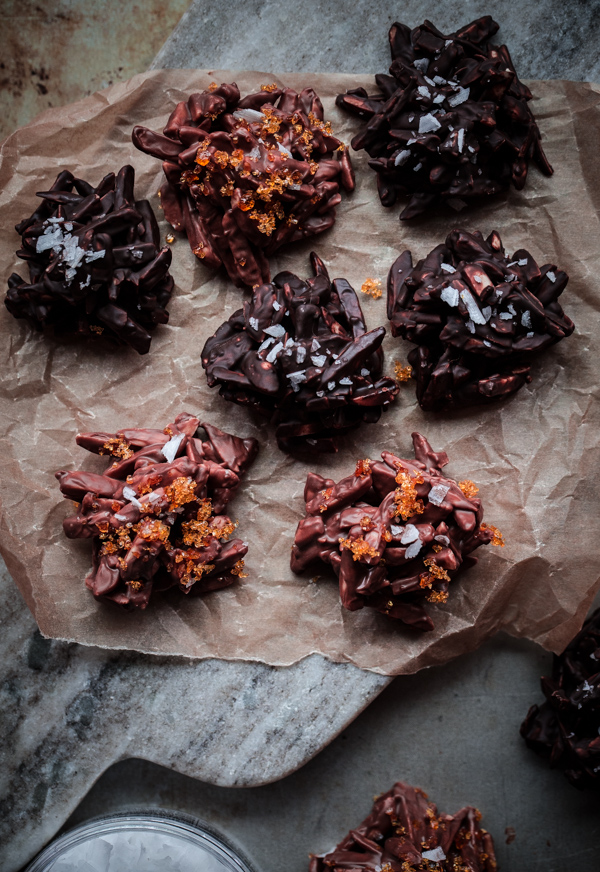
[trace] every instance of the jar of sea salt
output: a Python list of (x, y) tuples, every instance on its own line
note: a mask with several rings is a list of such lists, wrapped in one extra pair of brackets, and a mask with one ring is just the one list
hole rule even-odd
[(64, 834), (45, 849), (27, 868), (27, 872), (256, 872), (249, 860), (211, 827), (187, 816), (161, 811), (153, 812), (123, 813), (92, 820)]

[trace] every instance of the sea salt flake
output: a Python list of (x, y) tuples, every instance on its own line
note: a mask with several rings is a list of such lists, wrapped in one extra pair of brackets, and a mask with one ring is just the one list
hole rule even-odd
[(287, 349), (291, 348), (295, 345), (294, 340), (292, 337), (289, 337), (285, 344), (285, 346)]
[(128, 520), (127, 517), (117, 513), (117, 514), (114, 515), (115, 519), (125, 522)]
[(470, 291), (465, 289), (460, 292), (460, 298), (464, 303), (467, 308), (470, 318), (475, 324), (485, 324), (486, 322)]
[(440, 122), (435, 118), (433, 114), (429, 113), (422, 116), (419, 121), (419, 134), (427, 133), (432, 132), (438, 130), (441, 126)]
[(484, 339), (483, 342), (484, 346), (491, 348), (492, 346), (492, 345), (489, 341)]
[(274, 300), (273, 303), (273, 308), (275, 311), (279, 311), (281, 308), (281, 304), (276, 300)]
[(321, 347), (320, 344), (316, 338), (313, 338), (311, 346), (311, 351), (313, 351), (313, 352), (317, 350)]
[(266, 357), (266, 362), (273, 363), (276, 359), (278, 354), (283, 348), (283, 342), (277, 342), (269, 352)]
[(266, 116), (262, 112), (248, 108), (242, 108), (233, 112), (233, 117), (242, 120), (249, 122), (263, 122), (266, 120)]
[[(98, 260), (104, 258), (106, 254), (106, 250), (100, 250), (92, 252), (90, 251), (84, 252), (84, 258), (87, 263)], [(144, 256), (142, 252), (134, 252), (134, 256), (138, 256), (138, 253), (140, 257)]]
[(314, 366), (319, 367), (323, 367), (327, 360), (327, 355), (311, 355), (311, 360)]
[(252, 328), (257, 331), (258, 331), (259, 327), (259, 323), (257, 318), (255, 317), (250, 317), (249, 319), (249, 323)]
[(411, 560), (418, 555), (422, 547), (422, 543), (419, 539), (411, 544), (405, 551), (405, 559)]
[(439, 535), (434, 536), (434, 540), (444, 545), (448, 546), (450, 543), (450, 539), (446, 536), (442, 534), (437, 534)]
[(85, 280), (80, 282), (80, 288), (82, 289), (88, 287), (91, 283), (91, 274), (88, 274)]
[(394, 166), (400, 166), (404, 165), (409, 158), (410, 158), (411, 154), (410, 150), (403, 150), (399, 152), (394, 160)]
[(527, 333), (526, 332), (526, 337), (529, 338), (533, 337), (534, 336), (534, 332), (532, 331)]
[(492, 308), (489, 306), (485, 306), (487, 307), (483, 307), (481, 311), (484, 318), (487, 323), (490, 319), (492, 315)]
[(423, 86), (418, 86), (417, 91), (418, 94), (423, 98), (427, 98), (430, 96), (430, 92), (427, 86), (421, 85)]
[(554, 272), (550, 271), (549, 270), (546, 274), (546, 275), (550, 280), (553, 283), (557, 282), (556, 281), (556, 276)]
[(446, 98), (445, 95), (440, 93), (434, 97), (433, 102), (435, 104), (439, 104), (443, 103)]
[(123, 489), (123, 496), (132, 504), (137, 508), (141, 510), (142, 505), (138, 499), (135, 492), (131, 487), (125, 486)]
[(300, 346), (297, 348), (296, 355), (296, 359), (298, 363), (303, 363), (306, 357), (306, 349), (304, 346)]
[(467, 322), (467, 328), (471, 334), (475, 334), (476, 330), (475, 325), (471, 319), (470, 318)]
[(593, 687), (593, 686), (589, 684), (589, 682), (585, 679), (582, 686), (582, 690), (587, 693), (592, 692), (594, 688)]
[(368, 377), (370, 376), (370, 372), (368, 369), (364, 368), (363, 367), (360, 371), (360, 375), (363, 377)]
[(441, 299), (445, 302), (451, 307), (455, 307), (458, 306), (459, 298), (459, 290), (451, 286), (443, 289), (440, 295)]
[(263, 332), (277, 339), (284, 336), (286, 331), (284, 327), (280, 324), (276, 324), (265, 328)]
[(273, 344), (274, 340), (274, 339), (270, 337), (266, 339), (265, 339), (259, 347), (258, 349), (258, 353), (260, 353)]
[(463, 128), (459, 128), (457, 135), (457, 144), (459, 153), (462, 153), (464, 144), (464, 139), (465, 131)]
[(441, 270), (447, 273), (455, 273), (456, 269), (451, 265), (446, 263), (441, 263)]
[(527, 265), (528, 261), (527, 257), (522, 259), (518, 260), (517, 262), (520, 267), (523, 267)]
[(154, 503), (162, 498), (161, 497), (161, 496), (155, 492), (151, 492), (148, 497), (148, 499), (150, 503)]
[(530, 311), (526, 310), (521, 314), (521, 324), (528, 329), (531, 329), (532, 326), (531, 315)]
[(56, 224), (63, 223), (65, 219), (63, 218), (65, 217), (51, 217), (47, 219), (47, 223), (52, 224)]
[(336, 386), (336, 385), (335, 381), (329, 381), (327, 384), (327, 389), (330, 391), (334, 390)]
[(501, 312), (499, 316), (501, 320), (512, 320), (513, 316), (510, 312)]
[(171, 437), (167, 443), (162, 447), (161, 452), (170, 464), (174, 460), (180, 445), (184, 438), (185, 434), (181, 433)]
[(401, 544), (406, 545), (414, 542), (419, 540), (419, 532), (416, 526), (412, 524), (407, 524), (404, 529), (404, 532), (401, 539)]
[(440, 862), (445, 860), (446, 856), (442, 848), (439, 846), (431, 850), (423, 851), (422, 856), (423, 859), (435, 862)]
[(395, 525), (391, 524), (393, 525), (390, 525), (390, 530), (393, 536), (396, 537), (400, 536), (403, 532), (404, 531), (404, 527), (399, 526)]
[(321, 398), (325, 395), (325, 391), (323, 390), (319, 391), (316, 391), (316, 396), (320, 398)]
[(517, 314), (517, 312), (512, 303), (508, 303), (508, 305), (507, 307), (509, 312), (514, 316), (518, 315)]
[(414, 60), (413, 67), (423, 73), (426, 73), (429, 66), (429, 59), (425, 58), (419, 58)]
[(422, 163), (420, 162), (416, 164), (413, 169), (414, 172), (418, 172), (422, 167)]
[(449, 486), (438, 484), (432, 487), (428, 495), (429, 502), (436, 506), (440, 506), (445, 498), (449, 490)]
[(339, 384), (341, 385), (348, 386), (352, 386), (353, 383), (351, 379), (347, 377), (340, 379)]
[(458, 91), (454, 94), (448, 97), (448, 102), (451, 107), (455, 107), (465, 102), (469, 99), (470, 93), (470, 88), (464, 88), (459, 86)]
[(434, 84), (439, 86), (444, 85), (446, 84), (446, 80), (442, 77), (438, 75), (435, 75), (433, 79)]

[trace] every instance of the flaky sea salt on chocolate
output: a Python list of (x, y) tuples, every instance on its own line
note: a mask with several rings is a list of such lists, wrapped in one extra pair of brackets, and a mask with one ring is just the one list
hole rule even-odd
[(232, 281), (241, 288), (254, 287), (270, 280), (268, 257), (280, 247), (319, 234), (334, 225), (336, 207), (341, 200), (340, 186), (350, 192), (354, 187), (353, 171), (346, 146), (332, 134), (330, 122), (325, 121), (321, 101), (313, 89), (305, 88), (301, 93), (267, 84), (259, 92), (242, 97), (236, 83), (215, 85), (178, 103), (161, 135), (138, 125), (132, 133), (135, 147), (162, 160), (166, 179), (160, 191), (165, 216), (174, 228), (186, 232), (193, 253), (213, 270), (223, 265)]
[(49, 328), (57, 335), (75, 335), (87, 338), (102, 335), (121, 344), (129, 345), (142, 354), (149, 351), (152, 330), (159, 324), (167, 323), (169, 315), (166, 309), (174, 287), (173, 279), (168, 272), (172, 254), (168, 247), (160, 248), (160, 235), (153, 211), (146, 200), (134, 200), (134, 169), (125, 165), (117, 175), (109, 173), (96, 188), (66, 171), (59, 174), (51, 189), (38, 195), (43, 201), (32, 216), (17, 225), (16, 230), (22, 237), (22, 247), (16, 254), (28, 262), (30, 278), (29, 284), (14, 272), (9, 278), (5, 305), (13, 317), (25, 319), (38, 332)]
[(470, 481), (457, 482), (444, 477), (441, 470), (449, 462), (445, 452), (434, 452), (424, 436), (412, 433), (415, 461), (401, 459), (387, 450), (382, 453), (383, 462), (360, 460), (353, 474), (336, 483), (315, 473), (308, 474), (304, 495), (307, 515), (298, 526), (292, 551), (291, 569), (298, 573), (327, 564), (338, 577), (342, 605), (351, 611), (371, 607), (418, 630), (433, 630), (434, 624), (423, 603), (446, 603), (450, 583), (460, 571), (474, 565), (478, 561), (471, 553), (483, 544), (505, 545), (502, 536), (493, 526), (483, 523), (483, 507), (476, 495), (479, 489)]
[(206, 343), (201, 354), (209, 387), (220, 386), (220, 394), (226, 399), (257, 410), (276, 424), (276, 436), (279, 447), (286, 452), (336, 451), (340, 438), (363, 423), (374, 423), (398, 395), (398, 387), (394, 380), (382, 375), (384, 327), (368, 331), (356, 293), (344, 278), (330, 280), (323, 262), (312, 252), (311, 259), (314, 276), (305, 281), (289, 272), (281, 272), (269, 283), (256, 288), (251, 299), (228, 319)]
[(393, 263), (388, 278), (387, 312), (393, 335), (402, 337), (418, 345), (407, 355), (417, 386), (417, 398), (424, 411), (440, 411), (451, 407), (490, 402), (509, 396), (530, 381), (531, 362), (536, 355), (571, 334), (574, 329), (573, 322), (564, 313), (558, 300), (568, 282), (567, 274), (552, 264), (538, 265), (530, 253), (523, 249), (507, 258), (498, 233), (492, 232), (485, 241), (481, 233), (456, 230), (414, 266), (410, 250), (405, 252)]
[(529, 748), (548, 760), (551, 767), (561, 769), (572, 784), (580, 789), (589, 788), (600, 791), (600, 609), (597, 609), (560, 656), (555, 656), (551, 677), (542, 677), (541, 684), (546, 701), (540, 706), (532, 705), (520, 730)]
[(63, 496), (77, 502), (77, 514), (65, 519), (63, 525), (67, 538), (92, 538), (93, 567), (85, 582), (96, 598), (110, 601), (122, 606), (145, 608), (153, 591), (177, 587), (184, 593), (202, 594), (228, 586), (243, 575), (244, 557), (249, 547), (241, 539), (229, 539), (237, 527), (224, 512), (240, 484), (241, 478), (258, 452), (256, 439), (242, 440), (183, 412), (164, 431), (149, 429), (123, 429), (114, 434), (92, 433), (77, 435), (77, 443), (92, 452), (113, 457), (114, 461), (104, 474), (82, 471), (56, 473)]
[(496, 194), (512, 185), (519, 190), (525, 185), (529, 163), (532, 159), (545, 175), (553, 172), (541, 147), (541, 135), (528, 104), (533, 95), (518, 78), (506, 46), (495, 46), (489, 40), (500, 27), (490, 16), (485, 16), (451, 34), (444, 35), (429, 21), (411, 30), (404, 24), (394, 23), (389, 33), (392, 62), (388, 75), (376, 75), (376, 81), (381, 93), (371, 96), (362, 87), (338, 96), (337, 105), (367, 120), (366, 127), (351, 141), (354, 149), (365, 149), (371, 157), (369, 164), (377, 173), (379, 195), (383, 206), (393, 206), (398, 196), (411, 198), (400, 217), (409, 219), (444, 202), (459, 210), (471, 200)]
[(421, 789), (397, 781), (391, 790), (375, 799), (371, 813), (361, 824), (351, 830), (335, 849), (323, 855), (311, 855), (309, 872), (433, 872), (494, 872), (497, 867), (492, 837), (480, 824), (481, 814), (475, 807), (466, 806), (453, 815), (439, 813), (436, 806)]

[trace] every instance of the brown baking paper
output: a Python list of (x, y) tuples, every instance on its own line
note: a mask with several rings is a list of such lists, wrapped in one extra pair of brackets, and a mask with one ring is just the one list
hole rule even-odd
[[(465, 652), (499, 629), (528, 638), (559, 652), (580, 625), (596, 589), (600, 550), (598, 515), (600, 416), (597, 399), (600, 371), (597, 332), (600, 291), (600, 183), (597, 155), (600, 138), (600, 85), (536, 81), (534, 108), (555, 173), (549, 180), (532, 167), (525, 191), (494, 198), (481, 208), (443, 214), (408, 225), (398, 221), (399, 208), (382, 208), (364, 153), (354, 156), (358, 189), (341, 203), (335, 227), (323, 236), (279, 254), (272, 263), (272, 274), (284, 268), (309, 276), (308, 251), (316, 247), (333, 277), (345, 276), (357, 290), (368, 276), (384, 280), (393, 259), (407, 247), (420, 259), (454, 227), (499, 231), (509, 254), (523, 246), (541, 263), (554, 262), (571, 276), (560, 302), (577, 327), (574, 335), (548, 351), (533, 366), (533, 382), (503, 404), (442, 415), (424, 414), (416, 404), (413, 382), (403, 388), (395, 406), (375, 425), (365, 425), (347, 440), (339, 454), (302, 463), (277, 449), (273, 427), (208, 390), (199, 358), (205, 340), (241, 304), (244, 296), (221, 275), (213, 275), (192, 255), (183, 236), (173, 245), (173, 270), (177, 285), (167, 326), (156, 329), (148, 356), (98, 343), (61, 342), (36, 334), (1, 307), (0, 398), (0, 551), (45, 636), (109, 648), (290, 664), (314, 652), (385, 674), (409, 673)], [(90, 542), (66, 540), (61, 523), (73, 506), (62, 498), (53, 474), (58, 469), (104, 469), (106, 461), (75, 446), (76, 432), (140, 426), (162, 428), (185, 410), (226, 430), (260, 439), (261, 451), (230, 508), (241, 537), (251, 543), (246, 563), (249, 576), (236, 586), (201, 597), (187, 597), (177, 591), (155, 596), (146, 612), (129, 613), (95, 600), (83, 585), (91, 560)], [(352, 472), (357, 458), (377, 458), (383, 448), (411, 458), (413, 430), (426, 434), (434, 449), (449, 452), (448, 476), (478, 483), (487, 521), (504, 531), (506, 548), (480, 548), (478, 565), (452, 582), (448, 604), (428, 606), (436, 630), (418, 634), (369, 609), (352, 613), (341, 609), (335, 579), (325, 575), (316, 583), (289, 570), (290, 547), (304, 508), (302, 497), (306, 475), (311, 469), (336, 480)], [(93, 183), (130, 161), (136, 169), (136, 197), (148, 196), (157, 211), (161, 163), (133, 149), (130, 130), (138, 123), (160, 131), (176, 102), (213, 81), (236, 81), (244, 94), (272, 81), (298, 89), (311, 84), (319, 91), (336, 135), (348, 142), (359, 124), (334, 108), (335, 94), (360, 84), (372, 88), (372, 77), (180, 71), (146, 73), (64, 109), (50, 110), (3, 143), (0, 170), (3, 283), (14, 269), (26, 277), (26, 266), (14, 256), (20, 240), (12, 227), (35, 209), (35, 191), (48, 189), (59, 171), (65, 168)], [(385, 301), (360, 296), (369, 329), (385, 323)], [(386, 337), (386, 371), (392, 374), (394, 358), (404, 360), (409, 346)]]

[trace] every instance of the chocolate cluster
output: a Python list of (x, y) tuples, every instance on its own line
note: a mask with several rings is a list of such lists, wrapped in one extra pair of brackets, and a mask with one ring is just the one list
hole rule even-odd
[(107, 174), (96, 188), (66, 171), (60, 173), (49, 191), (37, 194), (43, 201), (33, 214), (15, 227), (22, 238), (22, 247), (16, 254), (29, 263), (29, 284), (16, 273), (10, 275), (5, 305), (13, 317), (26, 319), (38, 332), (49, 326), (56, 335), (103, 336), (132, 347), (142, 355), (150, 349), (151, 332), (157, 324), (167, 323), (169, 316), (166, 308), (175, 285), (168, 271), (172, 254), (168, 247), (160, 249), (160, 234), (152, 208), (146, 200), (134, 200), (134, 168), (125, 165), (119, 172)]
[(220, 385), (220, 394), (226, 399), (257, 410), (275, 423), (278, 446), (284, 451), (335, 451), (340, 437), (363, 422), (375, 423), (399, 392), (394, 379), (382, 376), (383, 353), (380, 347), (386, 330), (382, 326), (367, 333), (362, 311), (355, 292), (345, 278), (330, 280), (323, 262), (313, 251), (311, 258), (314, 276), (305, 281), (289, 272), (281, 272), (271, 282), (255, 289), (251, 299), (228, 319), (206, 343), (202, 352), (202, 362), (209, 386)]
[(412, 433), (415, 460), (401, 459), (387, 450), (382, 453), (383, 461), (359, 460), (353, 474), (336, 483), (315, 473), (308, 474), (305, 489), (306, 517), (299, 522), (292, 550), (291, 569), (297, 573), (324, 565), (331, 566), (338, 577), (342, 605), (351, 611), (371, 607), (418, 630), (432, 630), (434, 625), (423, 604), (447, 602), (450, 582), (460, 571), (478, 562), (471, 553), (482, 544), (505, 545), (498, 529), (482, 522), (483, 510), (476, 486), (469, 479), (458, 483), (443, 476), (441, 470), (449, 462), (445, 452), (434, 452), (424, 436)]
[(581, 789), (587, 788), (600, 789), (600, 609), (597, 609), (560, 656), (555, 656), (552, 677), (542, 677), (541, 684), (546, 701), (540, 706), (532, 705), (520, 730), (528, 747), (549, 760), (551, 767), (561, 769), (572, 784)]
[(166, 179), (160, 191), (165, 216), (174, 228), (186, 232), (193, 253), (213, 270), (223, 265), (236, 286), (252, 288), (270, 280), (268, 257), (281, 246), (322, 233), (334, 224), (336, 205), (341, 201), (340, 184), (347, 192), (354, 189), (354, 178), (349, 156), (342, 142), (332, 135), (330, 123), (325, 121), (321, 101), (313, 89), (307, 88), (300, 92), (265, 84), (259, 92), (242, 97), (236, 83), (216, 85), (177, 104), (161, 135), (141, 126), (133, 130), (133, 141), (137, 148), (162, 160)]
[(558, 300), (568, 281), (568, 275), (551, 263), (539, 267), (530, 253), (520, 248), (510, 260), (506, 255), (499, 235), (494, 231), (485, 241), (481, 233), (456, 230), (414, 267), (410, 251), (405, 251), (396, 261), (389, 272), (387, 306), (393, 334), (417, 344), (407, 357), (416, 379), (418, 404), (426, 411), (439, 411), (447, 408), (488, 402), (509, 396), (531, 380), (530, 372), (532, 357), (573, 332), (574, 324), (564, 313)]
[(114, 433), (91, 433), (77, 435), (77, 443), (91, 452), (115, 458), (104, 474), (82, 471), (56, 473), (63, 496), (78, 503), (77, 515), (64, 519), (64, 531), (68, 538), (92, 538), (93, 567), (85, 582), (96, 598), (111, 601), (122, 606), (146, 608), (152, 591), (177, 587), (184, 593), (201, 594), (228, 586), (242, 575), (247, 545), (238, 538), (230, 539), (237, 525), (224, 512), (240, 484), (241, 478), (258, 451), (258, 441), (230, 435), (183, 412), (164, 431), (151, 429), (124, 429)]
[(436, 806), (421, 789), (397, 781), (391, 790), (375, 799), (371, 813), (360, 825), (352, 829), (333, 851), (322, 855), (311, 855), (309, 872), (417, 872), (494, 872), (497, 867), (492, 837), (480, 824), (481, 814), (475, 807), (466, 806), (453, 815), (439, 813)]
[(484, 16), (452, 34), (444, 35), (428, 21), (411, 31), (406, 25), (394, 23), (389, 33), (392, 62), (388, 75), (376, 75), (376, 81), (381, 93), (371, 96), (362, 87), (338, 96), (337, 104), (367, 120), (366, 127), (351, 141), (354, 150), (365, 149), (371, 157), (369, 164), (377, 173), (379, 195), (383, 206), (392, 206), (399, 195), (411, 198), (400, 217), (409, 220), (444, 201), (458, 210), (469, 200), (495, 194), (513, 185), (519, 190), (524, 186), (530, 160), (534, 160), (545, 175), (553, 173), (540, 144), (541, 135), (528, 104), (533, 95), (518, 78), (506, 46), (495, 46), (488, 41), (500, 27), (490, 16)]

